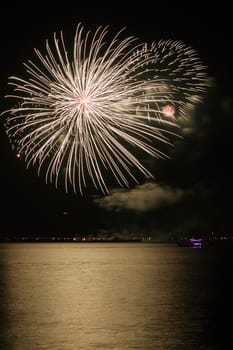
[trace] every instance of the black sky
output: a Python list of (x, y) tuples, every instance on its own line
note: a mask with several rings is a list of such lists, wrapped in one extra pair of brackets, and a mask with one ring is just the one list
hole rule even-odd
[(10, 91), (6, 81), (10, 75), (22, 76), (24, 71), (23, 63), (34, 57), (34, 47), (43, 50), (46, 39), (53, 39), (53, 33), (63, 31), (65, 38), (69, 38), (71, 43), (78, 23), (82, 22), (87, 29), (95, 30), (99, 25), (108, 26), (114, 34), (125, 26), (127, 35), (134, 35), (142, 41), (150, 42), (165, 39), (181, 40), (198, 51), (200, 58), (207, 67), (208, 73), (213, 80), (213, 85), (207, 92), (203, 102), (197, 108), (193, 117), (192, 132), (186, 134), (183, 140), (178, 142), (170, 152), (171, 159), (167, 161), (154, 161), (156, 180), (126, 191), (118, 191), (105, 198), (82, 197), (72, 194), (65, 194), (62, 189), (57, 190), (51, 185), (46, 185), (43, 178), (39, 178), (34, 170), (26, 170), (23, 162), (16, 159), (4, 131), (4, 120), (2, 116), (0, 137), (1, 171), (0, 175), (1, 197), (1, 210), (0, 233), (7, 232), (93, 232), (103, 228), (117, 230), (134, 231), (163, 235), (170, 233), (196, 232), (207, 233), (213, 231), (233, 233), (232, 214), (232, 177), (231, 162), (233, 121), (232, 60), (233, 46), (231, 32), (231, 19), (229, 8), (214, 8), (207, 3), (205, 10), (200, 7), (192, 8), (188, 2), (187, 6), (172, 7), (166, 3), (150, 7), (141, 5), (127, 10), (123, 5), (115, 6), (67, 6), (50, 10), (44, 7), (30, 9), (22, 6), (3, 10), (0, 16), (8, 21), (1, 21), (1, 112), (8, 107), (7, 102), (3, 97)]

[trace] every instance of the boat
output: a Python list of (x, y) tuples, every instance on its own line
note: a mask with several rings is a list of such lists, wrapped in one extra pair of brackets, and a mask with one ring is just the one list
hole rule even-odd
[(177, 244), (178, 246), (183, 247), (200, 248), (202, 248), (206, 244), (204, 240), (201, 238), (196, 238), (190, 237), (192, 238), (184, 238), (178, 241)]

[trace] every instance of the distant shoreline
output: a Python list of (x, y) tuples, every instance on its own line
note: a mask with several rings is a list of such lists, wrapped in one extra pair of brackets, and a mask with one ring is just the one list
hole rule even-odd
[(36, 243), (34, 244), (43, 243), (52, 243), (50, 244), (57, 243), (65, 243), (84, 244), (88, 244), (115, 243), (113, 244), (122, 243), (138, 243), (151, 244), (155, 243), (160, 244), (166, 244), (177, 245), (177, 242), (173, 241), (163, 240), (146, 240), (139, 238), (141, 239), (115, 239), (89, 240), (53, 240), (47, 239), (29, 240), (31, 239), (25, 240), (13, 240), (15, 239), (9, 240), (0, 240), (0, 243)]
[(0, 243), (79, 243), (83, 244), (88, 243), (132, 243), (130, 242), (135, 243), (142, 242), (142, 239), (121, 239), (113, 240), (115, 239), (109, 240), (72, 240), (66, 239), (62, 240), (53, 239), (55, 240), (45, 239), (40, 239), (36, 240), (32, 239), (22, 240), (17, 240), (11, 239), (13, 240), (0, 240)]

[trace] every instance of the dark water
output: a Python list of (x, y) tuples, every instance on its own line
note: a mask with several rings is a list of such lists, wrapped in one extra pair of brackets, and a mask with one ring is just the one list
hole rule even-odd
[(130, 349), (147, 350), (182, 350), (227, 349), (231, 346), (233, 297), (231, 283), (233, 279), (232, 269), (233, 252), (210, 248), (196, 249), (179, 247), (171, 245), (136, 243), (88, 243), (36, 243), (14, 244), (0, 244), (0, 320), (1, 324), (0, 349), (25, 350), (43, 349), (56, 350), (126, 350)]

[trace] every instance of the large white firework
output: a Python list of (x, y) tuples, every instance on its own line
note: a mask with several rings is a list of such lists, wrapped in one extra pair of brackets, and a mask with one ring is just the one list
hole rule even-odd
[[(150, 45), (138, 43), (136, 37), (127, 37), (121, 40), (122, 30), (117, 33), (111, 41), (107, 41), (108, 27), (99, 27), (92, 36), (90, 32), (85, 33), (82, 24), (77, 25), (72, 52), (67, 52), (62, 32), (58, 38), (54, 32), (53, 49), (47, 40), (45, 55), (35, 48), (38, 64), (31, 61), (25, 63), (27, 78), (9, 77), (9, 83), (14, 86), (14, 94), (6, 96), (18, 100), (17, 106), (6, 111), (6, 130), (12, 145), (24, 158), (28, 166), (33, 165), (37, 167), (39, 173), (45, 173), (46, 182), (53, 182), (57, 186), (63, 183), (67, 192), (71, 189), (82, 194), (93, 186), (104, 194), (108, 194), (111, 182), (108, 178), (113, 178), (122, 187), (129, 186), (130, 181), (139, 182), (136, 173), (141, 173), (144, 177), (153, 178), (153, 174), (145, 166), (142, 160), (147, 155), (154, 157), (166, 157), (157, 143), (171, 144), (170, 138), (176, 125), (174, 114), (180, 107), (183, 112), (185, 102), (194, 103), (193, 95), (200, 96), (206, 83), (205, 69), (197, 58), (193, 59), (193, 51), (179, 42), (165, 41)], [(169, 116), (166, 107), (174, 107), (173, 113)]]

